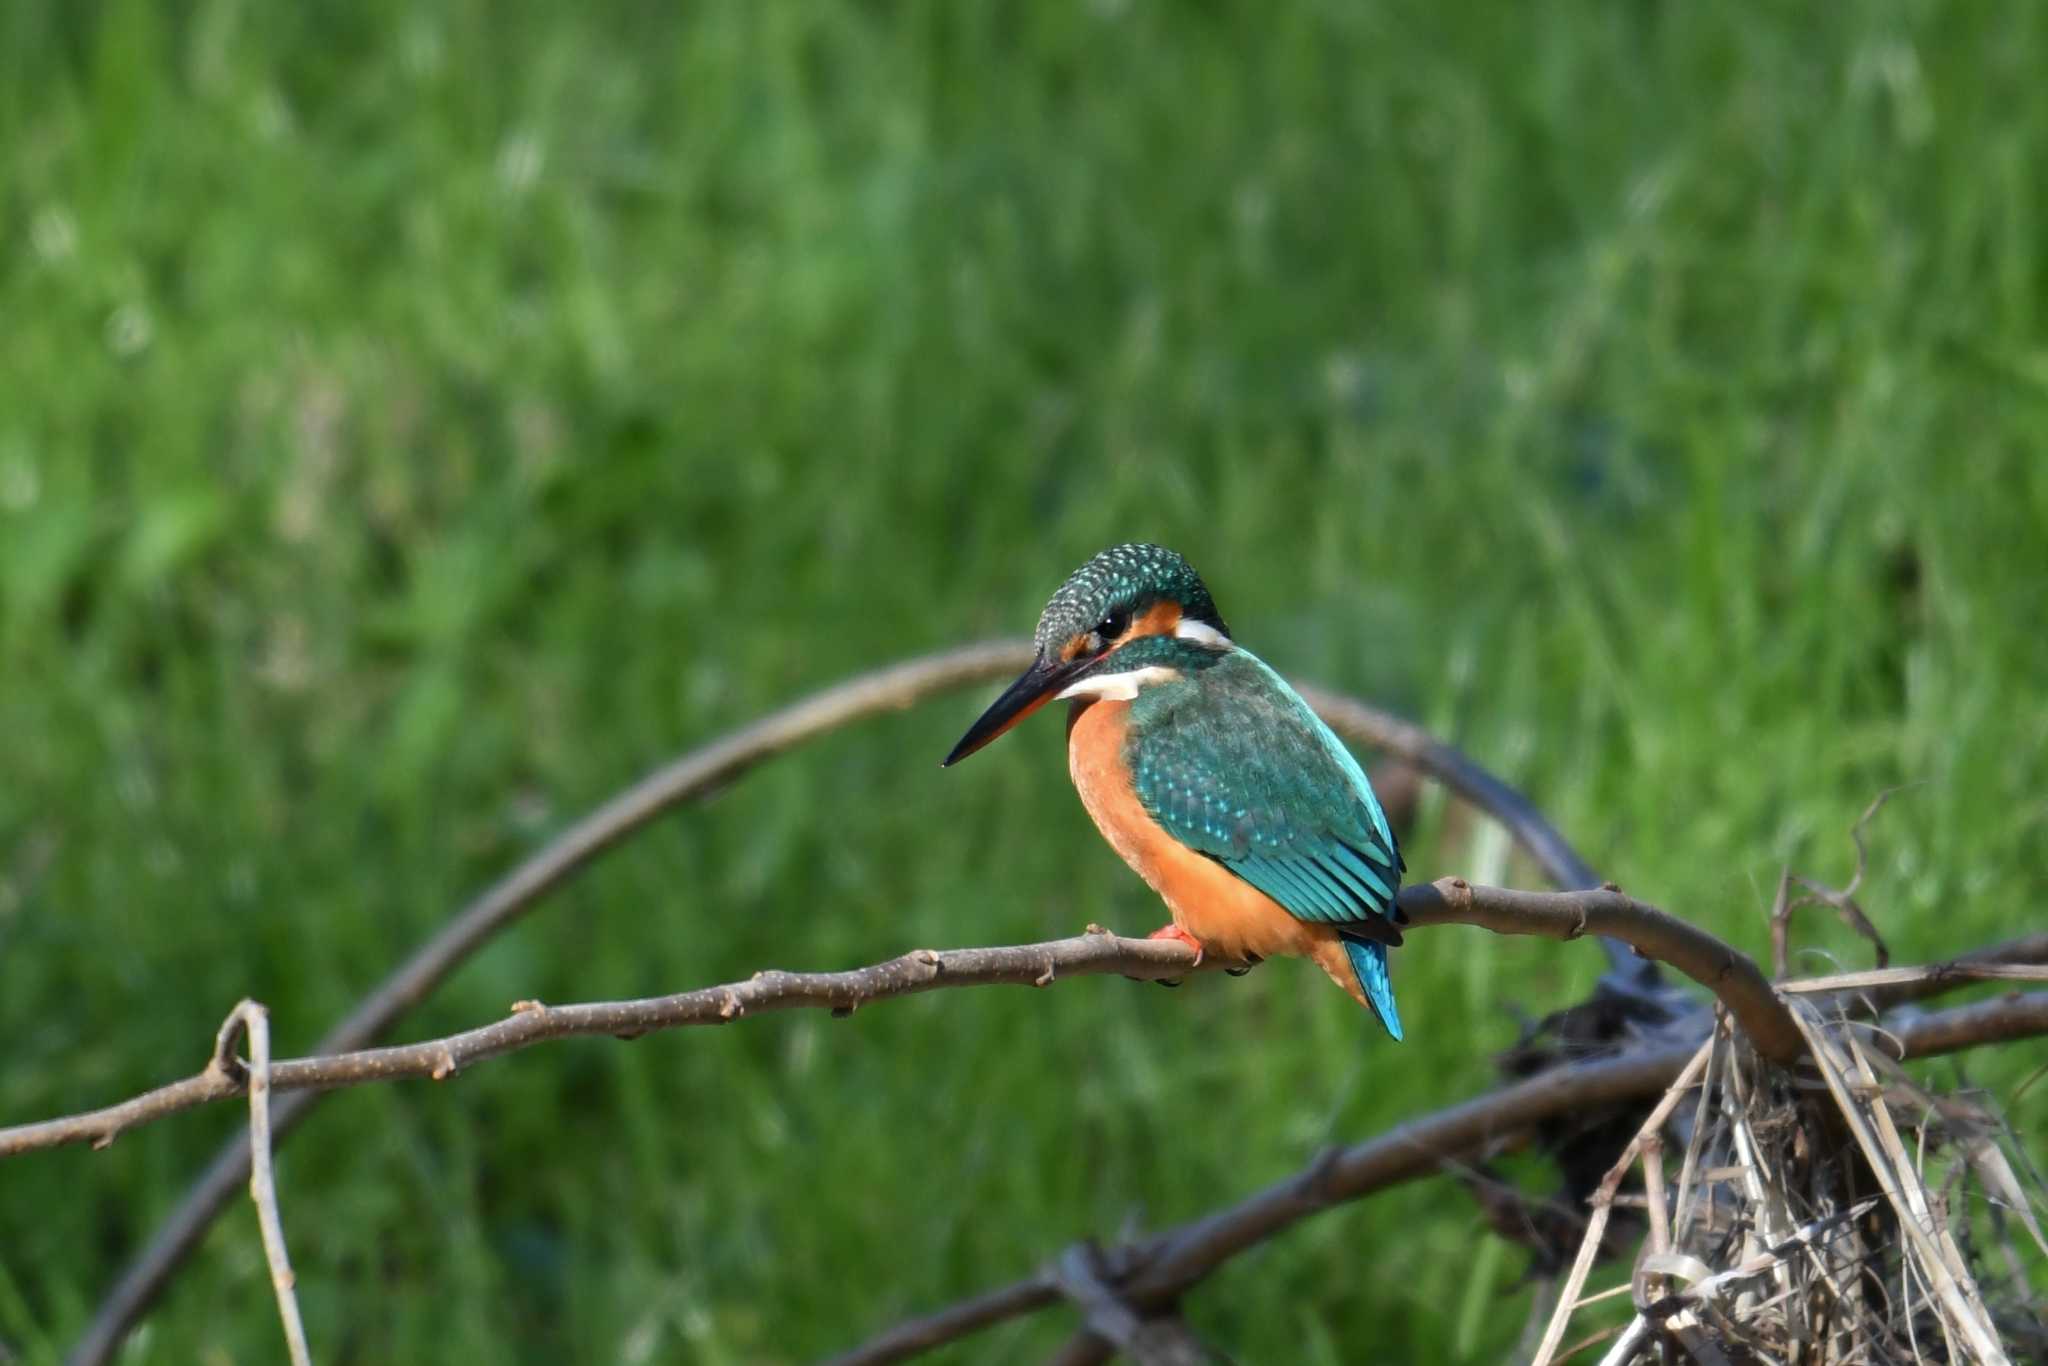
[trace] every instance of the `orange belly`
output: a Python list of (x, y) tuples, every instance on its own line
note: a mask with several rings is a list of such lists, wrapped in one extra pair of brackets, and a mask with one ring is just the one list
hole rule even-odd
[(1166, 902), (1177, 925), (1204, 946), (1205, 953), (1238, 963), (1279, 955), (1310, 957), (1359, 1002), (1366, 1003), (1333, 927), (1299, 919), (1243, 879), (1181, 843), (1154, 820), (1135, 796), (1121, 755), (1129, 703), (1112, 700), (1076, 700), (1068, 720), (1069, 770), (1085, 808), (1111, 846)]

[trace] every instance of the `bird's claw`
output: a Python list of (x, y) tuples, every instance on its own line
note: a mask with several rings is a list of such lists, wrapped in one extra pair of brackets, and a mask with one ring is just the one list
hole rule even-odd
[(1206, 954), (1205, 946), (1177, 923), (1171, 923), (1151, 933), (1147, 938), (1155, 940), (1177, 941), (1187, 945), (1194, 950), (1196, 956), (1194, 965), (1199, 968)]

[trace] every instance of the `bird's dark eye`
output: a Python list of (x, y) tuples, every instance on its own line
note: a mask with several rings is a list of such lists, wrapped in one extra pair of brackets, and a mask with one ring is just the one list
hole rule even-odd
[(1113, 642), (1123, 634), (1130, 624), (1130, 614), (1128, 610), (1118, 610), (1107, 615), (1095, 629), (1095, 633), (1106, 642)]

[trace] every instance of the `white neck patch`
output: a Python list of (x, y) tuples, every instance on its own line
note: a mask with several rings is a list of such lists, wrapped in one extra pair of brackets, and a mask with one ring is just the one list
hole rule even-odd
[(1233, 649), (1234, 644), (1227, 635), (1206, 623), (1184, 617), (1175, 626), (1174, 635), (1180, 639), (1189, 640), (1214, 649)]
[(1151, 684), (1175, 681), (1182, 677), (1181, 671), (1158, 665), (1152, 665), (1129, 671), (1088, 677), (1073, 684), (1057, 694), (1057, 699), (1086, 698), (1123, 701), (1134, 700), (1142, 688)]

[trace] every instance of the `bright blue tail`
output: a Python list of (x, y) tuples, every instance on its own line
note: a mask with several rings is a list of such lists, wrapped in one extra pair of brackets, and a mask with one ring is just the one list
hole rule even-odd
[(1356, 977), (1379, 1020), (1396, 1041), (1402, 1040), (1403, 1032), (1389, 972), (1386, 947), (1379, 943), (1345, 939), (1344, 947)]

